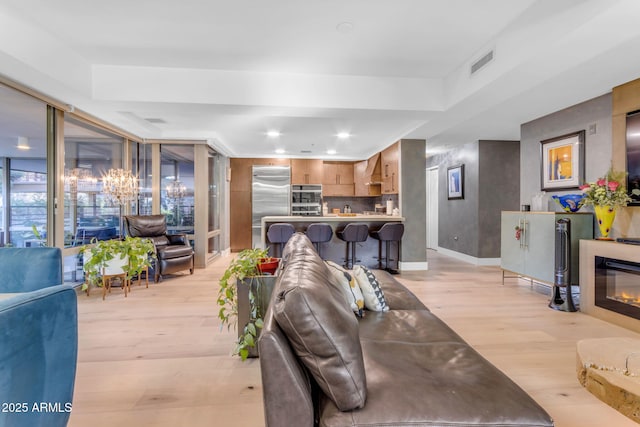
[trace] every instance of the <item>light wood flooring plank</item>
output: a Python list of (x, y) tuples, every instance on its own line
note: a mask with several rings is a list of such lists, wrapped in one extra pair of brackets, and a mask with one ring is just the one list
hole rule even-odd
[[(177, 274), (147, 288), (133, 286), (131, 295), (125, 299), (120, 289), (114, 289), (104, 302), (97, 291), (89, 297), (79, 294), (79, 357), (73, 409), (69, 427), (131, 426), (176, 427), (220, 426), (257, 427), (264, 426), (259, 362), (253, 359), (243, 364), (237, 357), (231, 357), (236, 334), (235, 330), (219, 329), (216, 306), (217, 282), (228, 262), (228, 258), (217, 260), (207, 268), (196, 270), (195, 275)], [(533, 396), (555, 418), (557, 427), (625, 427), (638, 425), (589, 394), (579, 385), (575, 372), (575, 346), (577, 341), (585, 338), (625, 336), (638, 338), (638, 334), (580, 313), (557, 312), (547, 307), (548, 298), (532, 289), (527, 281), (508, 278), (502, 286), (500, 269), (493, 267), (479, 267), (449, 258), (430, 251), (428, 257), (430, 270), (426, 272), (406, 272), (396, 277), (411, 289), (437, 315), (454, 329), (478, 351)]]

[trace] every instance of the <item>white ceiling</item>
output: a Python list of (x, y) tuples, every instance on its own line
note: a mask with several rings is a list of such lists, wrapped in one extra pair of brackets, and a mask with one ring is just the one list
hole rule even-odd
[[(326, 150), (336, 149), (335, 159), (362, 159), (402, 137), (426, 139), (428, 150), (483, 139), (519, 140), (520, 124), (610, 91), (615, 86), (640, 77), (640, 2), (636, 0), (400, 0), (237, 0), (150, 0), (95, 2), (83, 0), (0, 0), (0, 73), (146, 139), (205, 139), (228, 156), (273, 157), (278, 147), (291, 157), (327, 157)], [(471, 77), (470, 65), (492, 49), (495, 59)], [(278, 139), (268, 138), (265, 133), (273, 128), (283, 133)], [(335, 136), (341, 130), (352, 133), (346, 142)]]

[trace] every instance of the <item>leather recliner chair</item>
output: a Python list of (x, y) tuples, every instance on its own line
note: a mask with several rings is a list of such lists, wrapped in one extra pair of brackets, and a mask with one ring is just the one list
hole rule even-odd
[(124, 216), (125, 229), (129, 236), (134, 237), (148, 238), (152, 241), (155, 247), (157, 259), (153, 268), (154, 274), (154, 281), (158, 282), (164, 274), (170, 274), (189, 269), (191, 274), (193, 274), (194, 268), (194, 252), (185, 234), (167, 234), (166, 219), (164, 215), (141, 215), (137, 216)]

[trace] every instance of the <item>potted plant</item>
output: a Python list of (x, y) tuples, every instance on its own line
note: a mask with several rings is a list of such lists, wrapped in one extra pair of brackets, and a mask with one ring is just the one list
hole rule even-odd
[[(220, 286), (217, 302), (220, 307), (218, 316), (221, 321), (221, 328), (227, 323), (227, 328), (237, 324), (238, 332), (238, 339), (235, 350), (233, 355), (239, 355), (243, 361), (252, 356), (257, 356), (256, 343), (260, 330), (263, 326), (263, 319), (273, 287), (275, 276), (265, 274), (268, 269), (279, 264), (279, 259), (267, 257), (268, 249), (255, 248), (241, 251), (236, 258), (232, 260), (219, 282)], [(236, 322), (232, 322), (235, 317)]]
[(127, 280), (139, 275), (146, 267), (151, 267), (151, 260), (155, 258), (155, 249), (153, 243), (148, 239), (136, 237), (127, 237), (122, 240), (118, 239), (104, 240), (98, 241), (94, 239), (92, 242), (93, 246), (85, 249), (83, 267), (85, 274), (85, 281), (82, 286), (82, 290), (86, 291), (90, 285), (101, 286), (102, 284), (101, 279), (102, 269), (109, 266), (112, 263), (119, 263), (122, 259), (128, 258), (128, 262), (121, 269), (127, 273)]

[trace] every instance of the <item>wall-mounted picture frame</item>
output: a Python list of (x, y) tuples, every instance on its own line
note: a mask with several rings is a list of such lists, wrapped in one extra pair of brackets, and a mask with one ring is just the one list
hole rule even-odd
[(464, 199), (464, 163), (459, 165), (453, 166), (447, 168), (447, 178), (448, 200)]
[(584, 181), (584, 159), (585, 131), (581, 130), (573, 133), (541, 141), (541, 190), (548, 191), (574, 189), (579, 187)]

